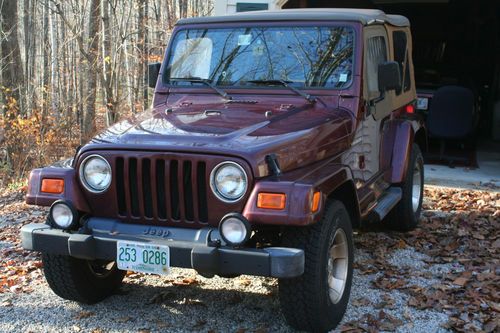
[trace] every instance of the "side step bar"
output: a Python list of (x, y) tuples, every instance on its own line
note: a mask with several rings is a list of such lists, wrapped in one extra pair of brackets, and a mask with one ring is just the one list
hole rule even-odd
[(389, 187), (385, 192), (380, 198), (378, 202), (373, 211), (375, 214), (377, 219), (380, 221), (398, 204), (402, 197), (402, 189), (398, 187)]

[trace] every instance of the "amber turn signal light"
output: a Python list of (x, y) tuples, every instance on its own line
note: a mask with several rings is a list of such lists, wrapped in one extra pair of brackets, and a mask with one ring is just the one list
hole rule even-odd
[(321, 197), (321, 191), (320, 193), (319, 191), (314, 193), (311, 208), (311, 210), (313, 213), (316, 212), (319, 208), (320, 201)]
[(281, 193), (259, 193), (258, 196), (257, 206), (258, 208), (269, 209), (282, 210), (285, 208), (286, 202), (286, 195)]
[(64, 180), (62, 179), (43, 179), (42, 182), (41, 188), (41, 192), (56, 194), (60, 194), (63, 193), (64, 189)]

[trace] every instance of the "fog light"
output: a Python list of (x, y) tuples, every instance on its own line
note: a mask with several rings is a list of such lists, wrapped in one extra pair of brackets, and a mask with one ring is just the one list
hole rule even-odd
[(219, 225), (219, 232), (223, 240), (229, 245), (236, 246), (244, 244), (249, 238), (251, 233), (251, 227), (249, 222), (241, 215), (237, 213), (230, 213), (223, 217)]
[(77, 220), (77, 214), (74, 208), (68, 203), (60, 200), (61, 201), (57, 201), (51, 206), (49, 214), (51, 225), (54, 227), (64, 229), (69, 229), (73, 228), (76, 224)]

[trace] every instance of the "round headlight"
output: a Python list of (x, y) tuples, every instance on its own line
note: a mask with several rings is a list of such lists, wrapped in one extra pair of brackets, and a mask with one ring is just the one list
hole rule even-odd
[(241, 245), (247, 241), (250, 237), (251, 229), (249, 222), (245, 218), (239, 214), (235, 213), (230, 213), (224, 217), (221, 221), (219, 225), (219, 232), (222, 238), (227, 244), (236, 246)]
[(247, 190), (248, 182), (247, 176), (243, 168), (238, 164), (234, 162), (223, 162), (214, 168), (211, 174), (211, 187), (215, 195), (221, 200), (227, 202), (234, 202), (242, 198), (246, 191)]
[(49, 215), (53, 226), (63, 229), (71, 229), (76, 221), (76, 213), (66, 202), (62, 201), (56, 201), (51, 207)]
[(111, 168), (108, 162), (102, 157), (98, 155), (91, 155), (86, 158), (82, 163), (80, 169), (80, 175), (83, 185), (90, 191), (95, 193), (104, 191), (110, 186), (112, 177), (111, 172)]

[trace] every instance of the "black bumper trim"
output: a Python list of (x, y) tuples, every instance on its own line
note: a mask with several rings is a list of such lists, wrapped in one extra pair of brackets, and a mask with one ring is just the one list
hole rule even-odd
[(192, 268), (206, 275), (216, 274), (221, 275), (232, 275), (243, 274), (284, 278), (296, 277), (302, 275), (304, 270), (304, 252), (300, 249), (275, 247), (260, 249), (221, 247), (215, 247), (207, 245), (211, 234), (219, 235), (215, 228), (207, 228), (198, 230), (162, 227), (153, 227), (167, 237), (153, 237), (144, 233), (146, 226), (124, 224), (116, 221), (95, 218), (88, 226), (92, 226), (90, 234), (71, 233), (42, 224), (31, 224), (23, 226), (21, 230), (22, 245), (25, 249), (49, 253), (72, 256), (77, 258), (90, 260), (99, 259), (114, 260), (116, 256), (116, 241), (125, 240), (166, 245), (170, 247), (170, 265), (173, 267)]

